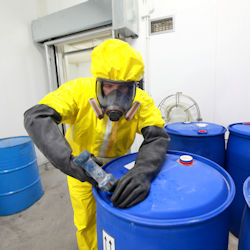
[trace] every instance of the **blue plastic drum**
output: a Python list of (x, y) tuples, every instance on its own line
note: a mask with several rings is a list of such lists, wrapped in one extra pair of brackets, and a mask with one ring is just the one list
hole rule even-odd
[(214, 161), (223, 167), (224, 167), (225, 157), (225, 144), (224, 135), (227, 130), (223, 126), (211, 123), (206, 122), (190, 122), (188, 123), (182, 122), (180, 123), (172, 123), (165, 126), (165, 129), (168, 133), (171, 139), (169, 146), (169, 150), (175, 150), (187, 152), (200, 155)]
[[(161, 171), (152, 183), (150, 192), (147, 198), (137, 205), (127, 209), (121, 209), (114, 207), (110, 201), (110, 195), (99, 190), (93, 190), (94, 196), (97, 202), (97, 224), (98, 250), (114, 249), (125, 250), (136, 250), (140, 249), (147, 250), (160, 250), (164, 249), (175, 250), (227, 250), (228, 245), (229, 223), (228, 208), (234, 197), (235, 189), (233, 181), (227, 172), (217, 164), (205, 158), (195, 155), (184, 155), (180, 152), (169, 151), (167, 155)], [(136, 158), (136, 154), (131, 154), (116, 159), (105, 165), (104, 167), (106, 171), (112, 173), (115, 177), (119, 179), (133, 166)]]
[(240, 234), (239, 239), (239, 245), (238, 250), (249, 250), (250, 248), (250, 178), (249, 176), (245, 182), (244, 181), (243, 192), (246, 203), (244, 210), (242, 219), (241, 224)]
[(10, 215), (26, 209), (40, 199), (43, 194), (39, 171), (38, 169), (36, 156), (33, 143), (31, 141), (30, 137), (24, 136), (16, 137), (0, 139), (0, 216)]
[(243, 186), (244, 182), (250, 175), (250, 123), (237, 123), (235, 124), (231, 124), (228, 128), (230, 133), (227, 146), (226, 161), (226, 166), (227, 170), (232, 177), (234, 181), (236, 188), (236, 193), (235, 198), (230, 209), (231, 217), (231, 232), (237, 237), (239, 236), (240, 226), (243, 211), (245, 204), (245, 200), (243, 196)]

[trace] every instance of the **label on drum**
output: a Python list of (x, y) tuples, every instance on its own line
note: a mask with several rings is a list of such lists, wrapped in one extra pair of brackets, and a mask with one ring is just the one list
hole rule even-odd
[(125, 165), (124, 164), (124, 168), (128, 169), (129, 170), (130, 170), (134, 167), (135, 161), (133, 161), (129, 163)]
[(103, 250), (115, 250), (115, 239), (111, 236), (104, 230), (102, 230), (103, 238)]

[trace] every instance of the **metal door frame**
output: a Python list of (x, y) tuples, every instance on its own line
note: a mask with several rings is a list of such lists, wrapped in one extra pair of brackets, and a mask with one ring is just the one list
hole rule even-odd
[(99, 34), (106, 31), (111, 31), (112, 35), (112, 38), (115, 38), (115, 33), (113, 29), (112, 30), (112, 25), (108, 25), (103, 27), (90, 30), (67, 36), (49, 41), (43, 43), (44, 48), (45, 50), (47, 69), (48, 73), (49, 87), (49, 92), (56, 90), (60, 85), (60, 81), (58, 73), (59, 73), (59, 68), (58, 55), (56, 50), (55, 45), (57, 45), (69, 42), (75, 42), (80, 41), (84, 38), (95, 35)]
[[(84, 38), (102, 33), (107, 31), (111, 31), (112, 37), (113, 38), (115, 37), (115, 33), (112, 28), (112, 25), (108, 25), (103, 27), (95, 29), (74, 34), (60, 38), (45, 42), (43, 44), (45, 50), (46, 60), (47, 69), (48, 73), (49, 87), (49, 92), (51, 92), (57, 89), (62, 83), (59, 76), (60, 68), (58, 57), (58, 53), (57, 53), (55, 45), (57, 45), (73, 41), (75, 42), (80, 41)], [(62, 123), (59, 127), (59, 128), (65, 136), (66, 130), (65, 126)]]

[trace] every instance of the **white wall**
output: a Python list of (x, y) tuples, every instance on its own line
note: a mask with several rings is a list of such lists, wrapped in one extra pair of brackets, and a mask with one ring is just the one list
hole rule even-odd
[[(27, 135), (23, 125), (23, 113), (32, 106), (38, 103), (41, 98), (49, 91), (46, 65), (43, 48), (33, 43), (31, 32), (31, 21), (45, 15), (56, 11), (56, 3), (59, 11), (60, 8), (69, 7), (67, 4), (73, 5), (83, 1), (60, 1), (30, 0), (10, 0), (1, 2), (0, 9), (0, 28), (1, 34), (0, 45), (1, 49), (0, 66), (0, 108), (1, 121), (0, 126), (0, 138), (16, 136)], [(44, 157), (37, 151), (39, 163), (44, 162)]]
[[(236, 2), (231, 0), (205, 0), (207, 1), (193, 0), (188, 1), (180, 0), (173, 1), (165, 0), (153, 0), (154, 11), (151, 17), (151, 19), (173, 15), (175, 19), (175, 31), (171, 33), (167, 33), (150, 36), (149, 66), (148, 65), (151, 94), (157, 106), (164, 97), (179, 91), (191, 96), (198, 102), (202, 113), (203, 120), (218, 123), (226, 126), (231, 123), (249, 120), (250, 110), (250, 105), (248, 99), (248, 94), (250, 91), (250, 35), (249, 31), (250, 21), (250, 2), (245, 0), (240, 0)], [(140, 35), (138, 40), (132, 41), (133, 46), (142, 52), (146, 60), (144, 23), (140, 18)], [(140, 0), (140, 11), (144, 8)]]
[(14, 0), (8, 0), (1, 4), (0, 11), (0, 27), (1, 34), (0, 45), (1, 49), (0, 66), (0, 101), (1, 113), (0, 134), (0, 138), (23, 135), (27, 135), (23, 125), (23, 114), (26, 109), (37, 103), (48, 90), (46, 83), (47, 81), (47, 77), (45, 61), (43, 57), (43, 53), (41, 48), (35, 45), (32, 41), (30, 25), (31, 25), (31, 20), (37, 18), (37, 10), (36, 1), (32, 0), (26, 0), (22, 1)]
[(249, 30), (250, 24), (250, 2), (246, 0), (241, 0), (236, 2), (232, 0), (228, 1), (224, 0), (222, 1), (218, 1), (217, 14), (217, 23), (216, 60), (216, 64), (215, 81), (216, 89), (214, 94), (216, 99), (216, 108), (214, 111), (214, 119), (220, 123), (228, 124), (233, 122), (246, 121), (250, 121), (250, 104), (249, 100), (250, 88), (250, 34)]

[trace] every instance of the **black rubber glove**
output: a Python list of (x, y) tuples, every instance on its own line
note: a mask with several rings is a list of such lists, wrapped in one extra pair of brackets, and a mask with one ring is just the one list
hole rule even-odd
[(132, 206), (144, 200), (147, 196), (149, 192), (152, 180), (156, 177), (160, 170), (165, 158), (166, 153), (170, 139), (166, 131), (162, 128), (154, 126), (149, 126), (142, 129), (142, 133), (144, 137), (144, 140), (140, 148), (136, 158), (136, 162), (134, 167), (118, 181), (117, 185), (111, 198), (113, 205), (120, 208), (127, 208)]
[(64, 173), (79, 180), (83, 182), (86, 181), (90, 183), (95, 186), (98, 186), (95, 180), (87, 175), (85, 173), (83, 169), (73, 162), (74, 157), (72, 154), (72, 150), (69, 144), (64, 137), (57, 126), (61, 120), (61, 116), (57, 111), (50, 107), (44, 104), (40, 104), (35, 106), (28, 110), (24, 114), (24, 125), (29, 135), (35, 144), (45, 156), (55, 167), (59, 169)]

